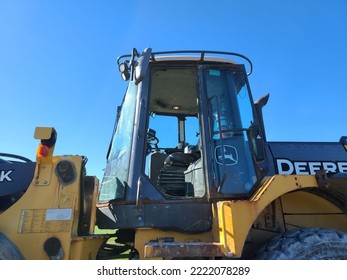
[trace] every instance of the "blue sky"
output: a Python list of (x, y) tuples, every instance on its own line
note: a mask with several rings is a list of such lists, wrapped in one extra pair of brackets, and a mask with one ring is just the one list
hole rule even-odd
[(35, 126), (54, 126), (59, 133), (55, 153), (84, 155), (88, 157), (87, 173), (101, 178), (115, 118), (116, 107), (120, 104), (126, 85), (121, 79), (117, 69), (116, 58), (122, 54), (130, 53), (133, 46), (139, 50), (149, 47), (156, 51), (187, 49), (200, 49), (239, 52), (249, 57), (254, 63), (254, 73), (249, 77), (254, 100), (269, 92), (270, 98), (264, 112), (268, 141), (338, 141), (341, 135), (347, 135), (345, 109), (347, 102), (347, 73), (345, 69), (347, 61), (347, 0), (293, 0), (289, 1), (267, 0), (194, 1), (184, 0), (166, 1), (152, 0), (142, 1), (32, 0), (0, 0), (0, 105), (1, 111), (0, 152), (15, 153), (34, 160), (38, 142), (33, 137)]

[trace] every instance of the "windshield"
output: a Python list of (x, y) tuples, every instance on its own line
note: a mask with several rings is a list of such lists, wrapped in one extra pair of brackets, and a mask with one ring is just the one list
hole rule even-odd
[(129, 85), (122, 107), (119, 117), (116, 130), (114, 133), (112, 140), (106, 167), (100, 190), (99, 201), (108, 201), (114, 199), (124, 199), (127, 184), (129, 169), (131, 150), (135, 112), (136, 102), (136, 92), (137, 88), (132, 81)]

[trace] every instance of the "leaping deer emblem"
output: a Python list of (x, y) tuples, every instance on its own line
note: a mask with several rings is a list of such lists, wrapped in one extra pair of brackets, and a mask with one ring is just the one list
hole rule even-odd
[(233, 146), (227, 145), (223, 145), (223, 152), (222, 150), (222, 146), (217, 146), (215, 149), (216, 161), (217, 163), (222, 165), (225, 164), (226, 166), (230, 165), (234, 165), (238, 163), (238, 154), (237, 149)]

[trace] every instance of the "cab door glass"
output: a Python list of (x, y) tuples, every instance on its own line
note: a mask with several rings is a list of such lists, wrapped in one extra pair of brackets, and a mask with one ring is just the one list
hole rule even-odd
[(252, 107), (251, 105), (249, 93), (246, 83), (244, 83), (240, 90), (237, 94), (237, 98), (240, 110), (241, 122), (241, 126), (246, 129), (250, 127), (253, 123), (254, 122), (253, 117)]
[(204, 72), (206, 94), (208, 99), (208, 106), (210, 118), (211, 142), (212, 174), (218, 193), (226, 195), (244, 195), (249, 193), (257, 180), (248, 139), (247, 131), (253, 122), (250, 99), (243, 77), (243, 72), (239, 71), (215, 69), (206, 69)]

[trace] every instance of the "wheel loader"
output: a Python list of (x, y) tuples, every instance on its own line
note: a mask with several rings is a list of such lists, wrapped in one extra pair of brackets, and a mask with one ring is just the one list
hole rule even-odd
[(262, 112), (269, 99), (268, 93), (254, 102), (248, 79), (253, 67), (251, 60), (242, 54), (232, 52), (195, 50), (155, 52), (148, 48), (141, 52), (133, 49), (131, 53), (117, 57), (117, 63), (122, 79), (129, 83), (121, 105), (117, 107), (112, 137), (106, 157), (106, 167), (102, 180), (87, 174), (87, 157), (78, 155), (54, 155), (54, 148), (58, 142), (58, 133), (54, 127), (36, 127), (34, 136), (39, 142), (34, 163), (14, 155), (1, 154), (0, 167), (0, 259), (68, 260), (97, 259), (272, 259), (347, 259), (347, 137), (343, 136), (335, 142), (276, 142), (267, 140)]

